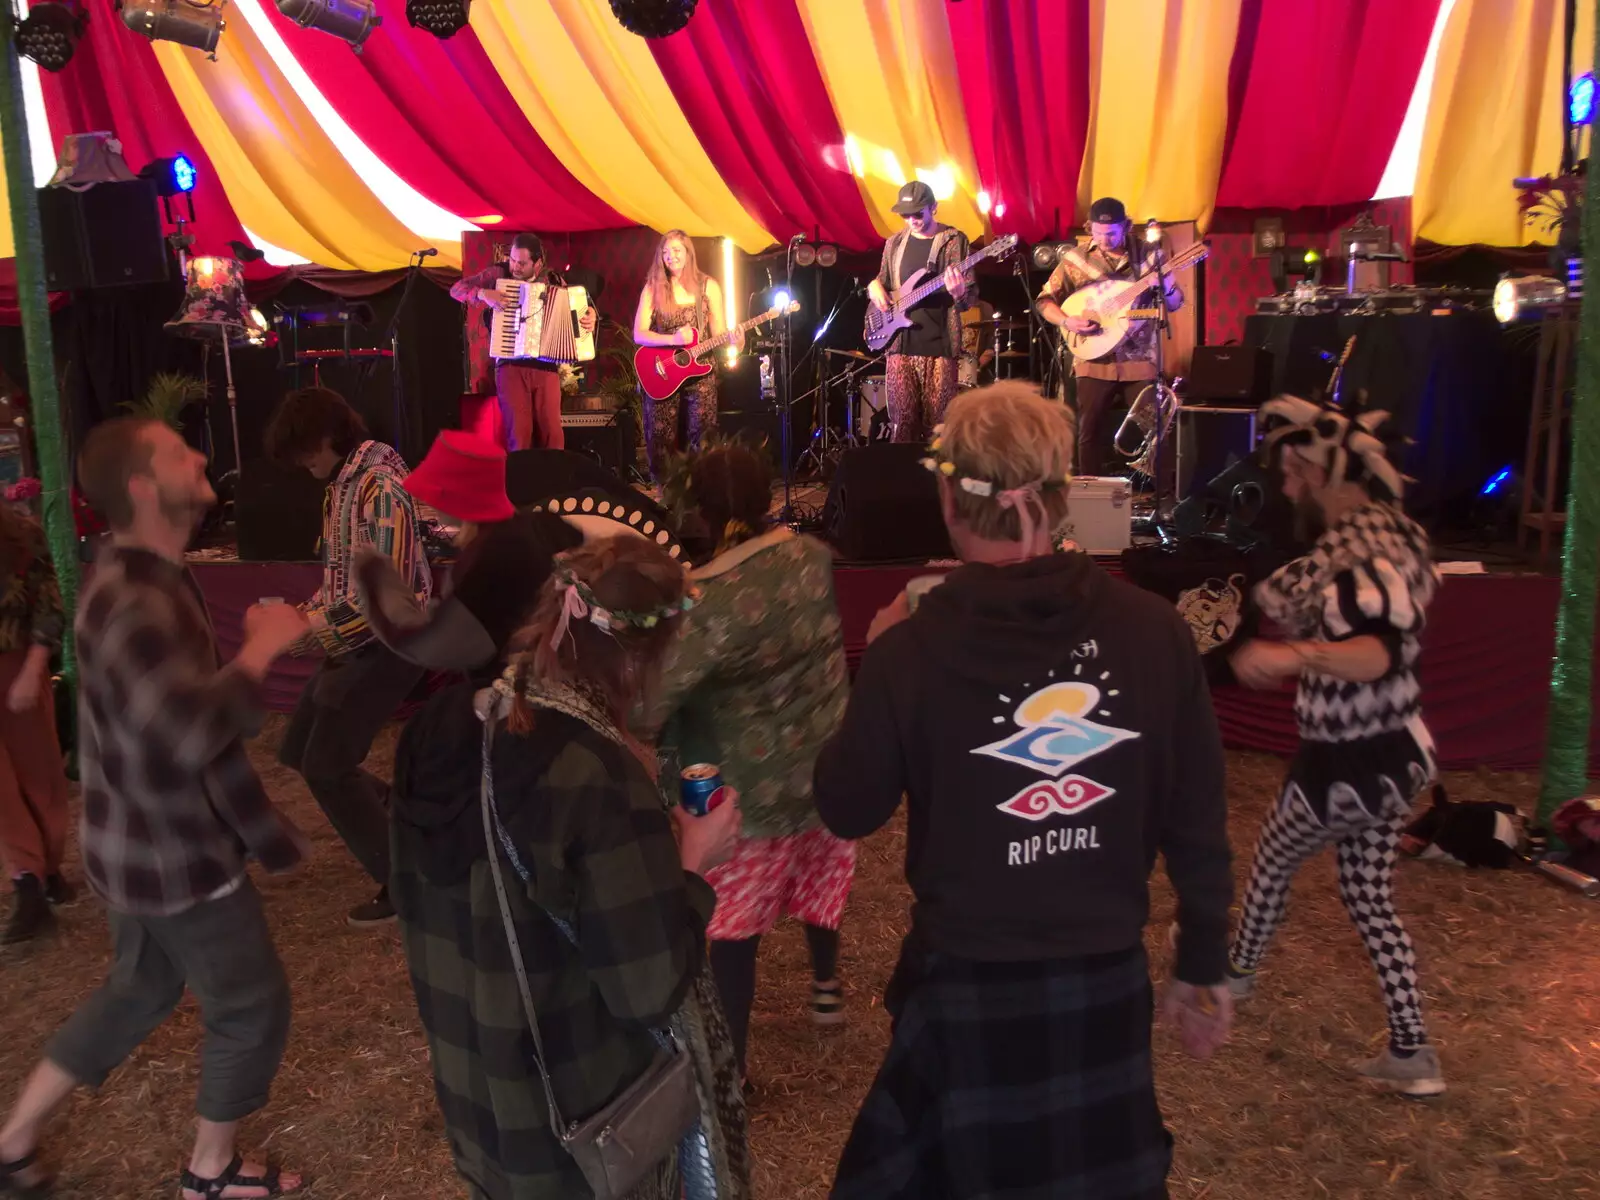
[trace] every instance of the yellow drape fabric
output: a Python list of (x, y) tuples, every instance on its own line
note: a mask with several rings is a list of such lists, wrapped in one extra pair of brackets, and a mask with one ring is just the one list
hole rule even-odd
[(15, 250), (13, 230), (7, 185), (7, 180), (3, 160), (0, 160), (0, 197), (6, 198), (0, 215), (0, 258), (10, 258), (14, 256)]
[(839, 123), (847, 138), (846, 161), (859, 178), (867, 208), (879, 230), (886, 235), (902, 227), (902, 219), (891, 212), (899, 187), (914, 175), (928, 181), (940, 198), (939, 218), (975, 239), (985, 231), (985, 221), (975, 205), (979, 182), (960, 89), (945, 0), (797, 0), (813, 54), (819, 66)]
[(1091, 0), (1091, 121), (1079, 186), (1079, 215), (1101, 195), (1122, 199), (1132, 220), (1196, 220), (1203, 231), (1211, 217), (1220, 173), (1228, 119), (1228, 79), (1238, 26), (1240, 0)]
[[(1443, 33), (1424, 131), (1413, 202), (1414, 221), (1418, 236), (1442, 244), (1523, 245), (1535, 240), (1521, 218), (1513, 178), (1557, 172), (1561, 157), (1564, 33), (1563, 0), (1458, 0)], [(1587, 30), (1587, 48), (1574, 45), (1580, 72), (1593, 57), (1593, 16), (1577, 30)]]
[(693, 236), (728, 236), (747, 252), (761, 251), (774, 240), (734, 197), (700, 144), (654, 60), (646, 40), (622, 29), (605, 0), (481, 0), (471, 8), (471, 24), (489, 57), (533, 127), (578, 181), (624, 216), (655, 229), (681, 228)]
[[(388, 211), (335, 146), (283, 76), (243, 16), (229, 20), (212, 63), (198, 51), (159, 41), (153, 44), (161, 68), (242, 224), (272, 244), (328, 267), (377, 271), (404, 265), (421, 240)], [(441, 264), (460, 266), (460, 243), (438, 242)]]

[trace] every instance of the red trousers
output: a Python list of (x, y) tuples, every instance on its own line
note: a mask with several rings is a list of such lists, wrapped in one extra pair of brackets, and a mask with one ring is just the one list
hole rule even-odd
[(41, 880), (60, 869), (68, 823), (68, 787), (55, 725), (54, 706), (47, 679), (42, 685), (39, 702), (26, 712), (12, 713), (4, 700), (26, 657), (26, 650), (0, 654), (0, 857), (11, 877), (30, 873)]
[(521, 362), (502, 362), (496, 365), (495, 377), (496, 389), (508, 451), (535, 448), (564, 449), (564, 436), (561, 421), (561, 390), (559, 373), (554, 369), (541, 369)]

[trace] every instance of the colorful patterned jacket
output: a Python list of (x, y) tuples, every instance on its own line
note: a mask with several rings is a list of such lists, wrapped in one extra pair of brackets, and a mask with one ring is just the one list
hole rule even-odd
[(834, 591), (831, 552), (821, 543), (780, 528), (732, 548), (694, 572), (703, 596), (685, 618), (681, 635), (667, 652), (657, 693), (641, 723), (647, 731), (661, 730), (660, 742), (680, 766), (700, 762), (718, 763), (725, 782), (739, 791), (744, 835), (756, 838), (784, 836), (815, 827), (819, 822), (812, 800), (812, 774), (819, 749), (838, 727), (847, 701), (846, 659)]
[(321, 549), (325, 575), (318, 591), (303, 607), (311, 624), (311, 635), (330, 658), (348, 653), (371, 642), (375, 636), (359, 606), (353, 566), (359, 550), (370, 547), (392, 560), (401, 578), (410, 581), (418, 602), (426, 606), (432, 594), (432, 573), (423, 546), (412, 499), (402, 486), (409, 469), (394, 448), (368, 439), (350, 453), (329, 484), (324, 495)]

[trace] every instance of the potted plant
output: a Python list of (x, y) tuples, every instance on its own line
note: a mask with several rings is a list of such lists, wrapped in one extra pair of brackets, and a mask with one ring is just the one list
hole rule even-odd
[(124, 403), (123, 407), (133, 414), (165, 423), (176, 431), (181, 432), (183, 427), (181, 413), (191, 404), (205, 400), (208, 394), (207, 385), (201, 379), (180, 372), (158, 372), (151, 380), (145, 396), (141, 400)]
[[(1582, 243), (1581, 224), (1585, 180), (1582, 174), (1571, 173), (1558, 177), (1546, 176), (1534, 181), (1518, 195), (1525, 226), (1541, 236), (1555, 236), (1556, 243), (1551, 252), (1551, 265), (1563, 272), (1570, 283), (1581, 280)], [(1574, 277), (1574, 269), (1581, 273)]]

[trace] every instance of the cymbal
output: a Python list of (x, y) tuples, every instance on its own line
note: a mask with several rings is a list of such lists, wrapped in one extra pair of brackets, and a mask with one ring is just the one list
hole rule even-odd
[(997, 353), (996, 357), (1001, 358), (1029, 358), (1029, 352), (1025, 350), (1005, 350)]
[(964, 323), (970, 325), (978, 325), (991, 326), (998, 330), (1025, 330), (1029, 328), (1029, 322), (1025, 320), (1006, 319), (998, 317), (994, 318), (986, 318)]
[(851, 358), (863, 361), (874, 361), (878, 356), (851, 349), (843, 349), (825, 348), (824, 353), (830, 355)]

